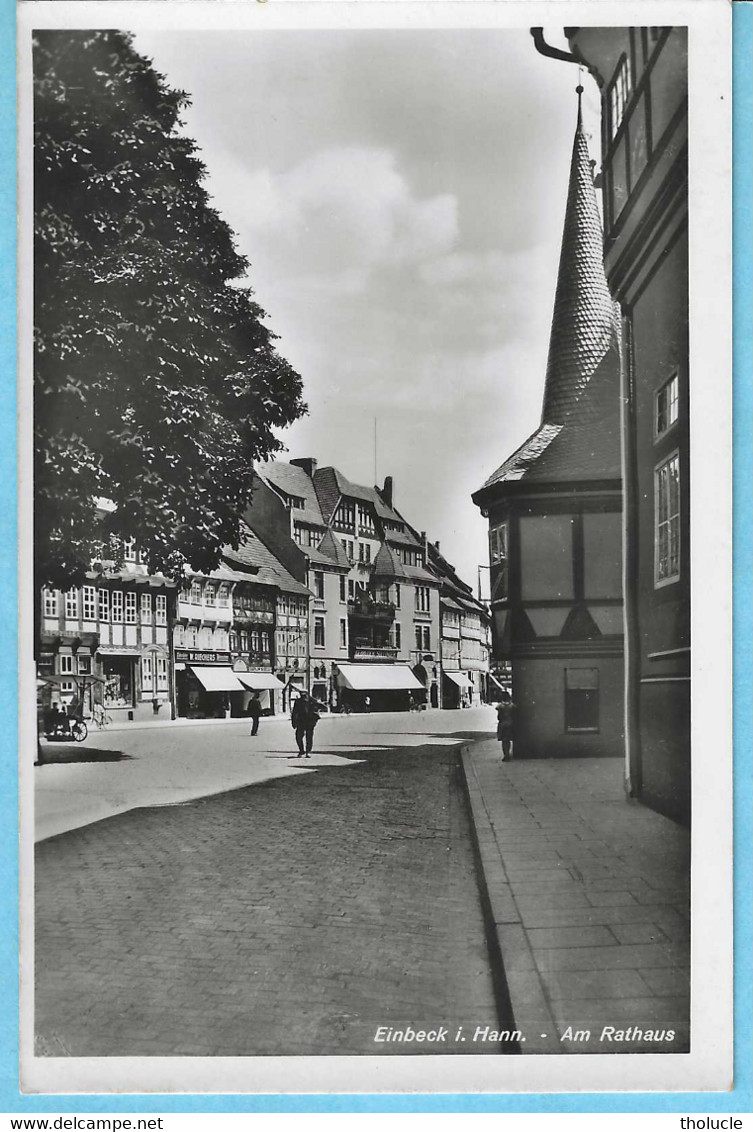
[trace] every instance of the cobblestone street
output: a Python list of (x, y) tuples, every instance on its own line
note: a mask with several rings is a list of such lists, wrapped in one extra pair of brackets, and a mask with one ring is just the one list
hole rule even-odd
[[(338, 763), (182, 804), (135, 809), (44, 841), (37, 846), (37, 1051), (42, 1056), (478, 1053), (497, 1053), (500, 1046), (454, 1042), (457, 1027), (498, 1024), (457, 745), (414, 736), (414, 746), (338, 751)], [(407, 1023), (415, 1029), (449, 1028), (442, 1045), (374, 1043), (377, 1026), (400, 1027)]]

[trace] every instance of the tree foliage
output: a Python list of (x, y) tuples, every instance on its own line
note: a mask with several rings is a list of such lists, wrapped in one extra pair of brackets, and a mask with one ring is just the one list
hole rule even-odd
[[(99, 544), (135, 536), (153, 572), (173, 572), (181, 559), (201, 571), (215, 566), (223, 544), (237, 545), (240, 516), (252, 494), (252, 464), (282, 447), (274, 432), (303, 414), (300, 377), (274, 349), (274, 340), (249, 289), (238, 284), (248, 267), (228, 226), (210, 205), (196, 144), (179, 131), (187, 96), (173, 89), (134, 48), (129, 35), (115, 31), (38, 31), (35, 36), (35, 529), (38, 582), (64, 587), (80, 582)], [(103, 497), (115, 505), (103, 514), (96, 502)]]

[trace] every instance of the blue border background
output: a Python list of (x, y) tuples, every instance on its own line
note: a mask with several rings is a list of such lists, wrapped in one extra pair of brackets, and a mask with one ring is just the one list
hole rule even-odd
[(753, 867), (751, 851), (753, 840), (753, 575), (753, 132), (753, 0), (735, 0), (733, 16), (734, 56), (734, 334), (735, 618), (735, 959), (735, 1088), (728, 1093), (706, 1093), (359, 1096), (347, 1095), (313, 1096), (22, 1096), (18, 1090), (18, 966), (17, 749), (17, 630), (12, 612), (17, 604), (15, 473), (16, 469), (16, 411), (14, 375), (16, 371), (15, 3), (3, 0), (0, 17), (0, 227), (0, 357), (5, 393), (0, 406), (0, 481), (6, 488), (0, 515), (0, 595), (8, 615), (3, 620), (0, 656), (0, 700), (5, 706), (0, 744), (0, 819), (5, 835), (4, 853), (0, 856), (0, 1107), (0, 1112), (104, 1113), (257, 1112), (612, 1112), (749, 1113), (753, 1108), (753, 1051), (751, 1045), (753, 1010), (753, 970), (751, 966)]

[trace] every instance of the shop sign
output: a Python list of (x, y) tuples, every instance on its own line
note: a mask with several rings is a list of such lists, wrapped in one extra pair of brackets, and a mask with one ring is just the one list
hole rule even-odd
[(174, 649), (174, 658), (176, 662), (180, 662), (192, 664), (229, 664), (231, 659), (229, 652), (224, 652), (206, 651), (178, 648)]

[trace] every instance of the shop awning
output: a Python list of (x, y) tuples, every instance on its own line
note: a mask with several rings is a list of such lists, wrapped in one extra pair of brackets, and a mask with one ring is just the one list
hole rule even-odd
[(212, 692), (221, 691), (243, 691), (244, 687), (229, 666), (204, 666), (190, 665), (190, 670), (198, 679), (206, 691)]
[(389, 690), (424, 691), (423, 686), (407, 665), (375, 664), (338, 664), (339, 673), (345, 685), (350, 689), (364, 691)]
[(247, 688), (253, 690), (266, 690), (270, 689), (281, 690), (285, 684), (272, 673), (255, 672), (236, 672), (234, 674), (241, 683)]
[(488, 679), (500, 689), (500, 690), (505, 691), (507, 690), (504, 685), (500, 683), (500, 682), (492, 673), (488, 673)]
[(471, 685), (467, 673), (462, 671), (450, 671), (444, 670), (444, 675), (459, 687), (466, 689)]

